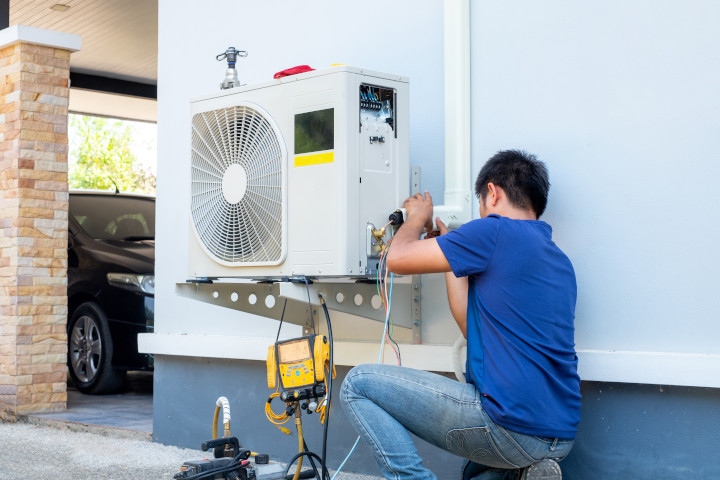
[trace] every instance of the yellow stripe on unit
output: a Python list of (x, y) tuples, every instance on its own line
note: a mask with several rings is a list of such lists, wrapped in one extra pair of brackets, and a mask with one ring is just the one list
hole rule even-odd
[(310, 154), (298, 156), (295, 156), (294, 162), (294, 166), (298, 167), (330, 163), (334, 163), (334, 152), (329, 152)]

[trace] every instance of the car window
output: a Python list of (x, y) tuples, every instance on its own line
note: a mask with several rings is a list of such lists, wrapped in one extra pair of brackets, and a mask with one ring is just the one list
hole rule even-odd
[(96, 239), (111, 240), (127, 240), (147, 238), (155, 238), (155, 201), (150, 198), (144, 198), (106, 195), (70, 194), (69, 207), (70, 214), (87, 234)]

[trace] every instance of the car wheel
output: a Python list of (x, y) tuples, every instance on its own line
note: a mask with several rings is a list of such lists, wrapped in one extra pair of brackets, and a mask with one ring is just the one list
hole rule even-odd
[(88, 394), (99, 394), (116, 392), (120, 387), (124, 379), (125, 372), (112, 366), (113, 345), (106, 316), (100, 306), (93, 302), (86, 302), (79, 306), (72, 314), (68, 327), (68, 366), (70, 375), (76, 387), (80, 392)]

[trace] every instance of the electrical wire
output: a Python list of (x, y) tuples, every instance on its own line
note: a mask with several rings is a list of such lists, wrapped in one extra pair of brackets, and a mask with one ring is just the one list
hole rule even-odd
[(340, 472), (347, 461), (351, 456), (354, 452), (360, 440), (360, 436), (358, 436), (353, 446), (348, 454), (342, 462), (331, 479), (331, 480), (335, 480), (337, 476)]
[(241, 450), (233, 459), (231, 463), (226, 466), (209, 470), (185, 477), (179, 477), (177, 473), (174, 478), (181, 478), (184, 480), (192, 480), (211, 479), (216, 478), (216, 475), (228, 473), (232, 472), (242, 466), (242, 462), (248, 458), (249, 451), (245, 450)]
[[(320, 423), (323, 424), (325, 423), (325, 418), (329, 417), (329, 411), (327, 399), (327, 394), (324, 399), (323, 398), (314, 411), (320, 415)], [(324, 365), (323, 368), (326, 373), (324, 384), (325, 386), (325, 391), (327, 392), (329, 391), (327, 379), (331, 373)]]
[(392, 333), (394, 330), (394, 326), (390, 312), (389, 304), (390, 304), (389, 295), (387, 291), (387, 277), (389, 272), (387, 268), (387, 256), (391, 247), (392, 237), (383, 249), (380, 260), (377, 279), (377, 285), (378, 293), (381, 299), (382, 304), (385, 305), (386, 312), (386, 316), (389, 316), (390, 328), (383, 336), (383, 354), (380, 363), (384, 363), (384, 345), (387, 340), (395, 354), (399, 366), (402, 365), (399, 345), (395, 341), (392, 337)]
[(389, 294), (389, 299), (385, 321), (384, 323), (383, 340), (380, 350), (378, 361), (378, 363), (382, 363), (384, 357), (384, 353), (385, 337), (387, 334), (390, 314), (391, 304), (391, 300), (393, 285), (393, 275), (391, 272), (391, 280)]
[(283, 322), (284, 318), (284, 316), (287, 304), (287, 298), (286, 298), (284, 303), (280, 321), (279, 324), (275, 343), (277, 343), (279, 339), (279, 336)]
[(313, 328), (313, 333), (316, 334), (316, 330), (314, 318), (312, 311), (312, 306), (308, 280), (306, 276), (302, 277), (305, 283), (307, 293), (308, 301), (308, 305), (310, 318)]
[(271, 404), (272, 399), (281, 395), (277, 390), (267, 399), (265, 406), (265, 410), (266, 418), (285, 434), (290, 435), (291, 431), (286, 427), (281, 426), (288, 422), (291, 417), (287, 413), (287, 411), (283, 411), (283, 413), (279, 415), (275, 413), (272, 409)]
[[(312, 469), (313, 473), (314, 473), (312, 477), (307, 477), (310, 478), (317, 478), (321, 476), (318, 472), (317, 468), (313, 459), (310, 455), (308, 458), (310, 462)], [(309, 449), (304, 439), (303, 442), (304, 451), (309, 451)], [(300, 478), (304, 478), (303, 475), (308, 473), (311, 471), (307, 470), (305, 472), (300, 473)]]
[[(387, 283), (385, 282), (383, 287), (383, 278), (384, 276), (383, 271), (387, 271), (386, 261), (389, 250), (389, 246), (392, 240), (391, 238), (382, 250), (380, 260), (377, 277), (377, 284), (378, 292), (381, 298), (381, 302), (385, 308), (386, 318), (388, 313), (388, 298), (386, 288)], [(382, 339), (382, 345), (383, 355), (381, 356), (380, 363), (383, 362), (386, 331), (384, 330)]]
[[(284, 473), (285, 477), (287, 479), (289, 470), (293, 463), (299, 458), (305, 456), (317, 459), (318, 461), (322, 462), (321, 458), (316, 454), (312, 452), (305, 450), (306, 451), (300, 452), (292, 457), (288, 463), (286, 467)], [(321, 467), (324, 478), (326, 475), (329, 479), (329, 474), (326, 467), (321, 463)]]
[(322, 451), (321, 462), (321, 466), (323, 470), (323, 480), (326, 479), (325, 473), (327, 472), (326, 465), (326, 458), (327, 436), (332, 400), (333, 369), (334, 363), (334, 353), (332, 329), (328, 310), (325, 301), (321, 294), (318, 294), (326, 319), (328, 331), (329, 353), (329, 360), (328, 375), (325, 376), (327, 383), (326, 404), (324, 408), (324, 422)]

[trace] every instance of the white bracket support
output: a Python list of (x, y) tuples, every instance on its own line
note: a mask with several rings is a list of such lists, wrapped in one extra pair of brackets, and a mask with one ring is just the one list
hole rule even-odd
[[(422, 318), (421, 275), (412, 275), (412, 301), (410, 308), (412, 319), (412, 344), (422, 344)], [(413, 165), (411, 171), (411, 195), (421, 192), (421, 185), (420, 181), (421, 175), (421, 167), (417, 165)]]
[[(319, 294), (322, 295), (328, 309), (383, 322), (385, 321), (385, 310), (379, 297), (375, 283), (349, 283), (349, 279), (346, 283), (313, 281), (307, 285), (301, 281), (274, 282), (270, 283), (245, 281), (206, 283), (189, 282), (176, 284), (176, 294), (183, 297), (274, 319), (309, 328), (321, 318)], [(398, 305), (412, 305), (414, 293), (408, 277), (396, 278), (393, 288), (393, 304)], [(413, 328), (414, 322), (411, 310), (398, 308), (393, 310), (393, 322), (397, 327)]]

